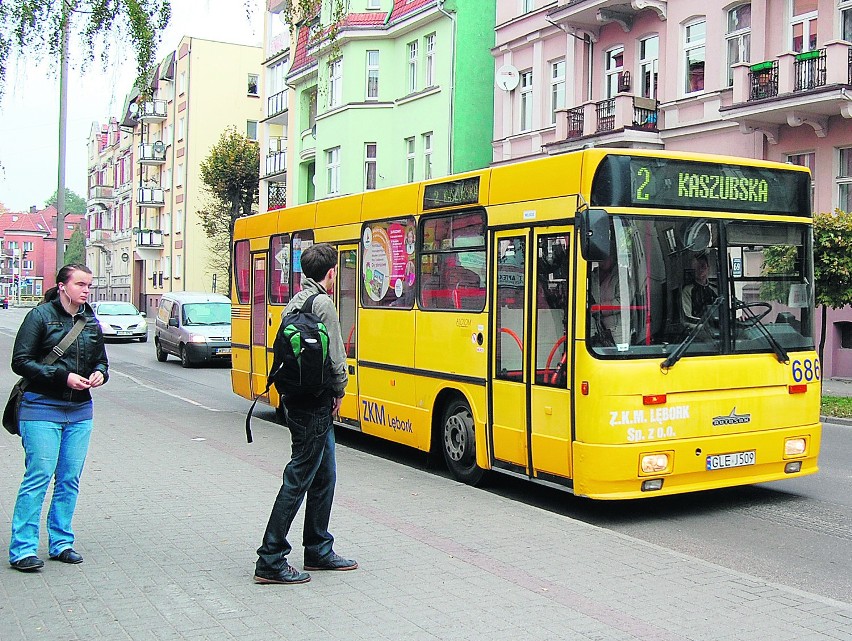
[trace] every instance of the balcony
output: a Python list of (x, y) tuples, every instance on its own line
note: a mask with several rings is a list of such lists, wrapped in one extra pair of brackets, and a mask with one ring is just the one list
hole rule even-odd
[(282, 209), (286, 207), (286, 182), (270, 182), (268, 185), (268, 199), (267, 210), (270, 211), (278, 209)]
[(775, 59), (752, 64), (742, 63), (733, 66), (733, 105), (719, 109), (722, 119), (737, 122), (742, 133), (762, 132), (771, 144), (777, 144), (780, 126), (798, 127), (805, 123), (812, 127), (819, 138), (827, 136), (828, 119), (834, 115), (852, 119), (852, 94), (848, 91), (852, 83), (852, 48), (844, 41), (831, 41), (824, 48), (802, 53), (786, 52)]
[(112, 238), (112, 229), (98, 228), (100, 229), (92, 229), (89, 233), (89, 244), (97, 244), (106, 242), (110, 242)]
[(94, 185), (89, 188), (87, 206), (99, 206), (107, 208), (114, 202), (114, 189), (112, 186), (102, 185)]
[(149, 100), (138, 103), (138, 110), (137, 119), (143, 122), (161, 122), (167, 118), (167, 102), (164, 100)]
[(163, 248), (163, 235), (161, 230), (142, 229), (136, 232), (136, 241), (137, 247), (144, 248)]
[(596, 102), (588, 102), (570, 109), (557, 110), (556, 133), (556, 141), (546, 146), (548, 153), (559, 153), (588, 146), (663, 148), (657, 125), (659, 112), (657, 100), (625, 93), (621, 93), (612, 98)]
[(266, 157), (265, 162), (265, 176), (271, 176), (286, 172), (287, 168), (286, 161), (286, 151), (270, 151)]
[(563, 28), (567, 28), (573, 32), (589, 33), (596, 41), (601, 26), (610, 23), (617, 23), (627, 34), (631, 31), (635, 17), (639, 12), (648, 9), (654, 10), (661, 20), (666, 20), (667, 8), (667, 0), (558, 0), (555, 7), (547, 12), (547, 19)]
[(137, 204), (141, 207), (163, 207), (165, 203), (164, 196), (164, 190), (161, 188), (139, 188), (137, 195)]
[(288, 108), (287, 97), (287, 89), (272, 95), (267, 98), (267, 107), (266, 118), (274, 124), (286, 124), (286, 112)]
[(164, 143), (160, 141), (156, 141), (148, 144), (143, 143), (138, 146), (138, 163), (141, 165), (161, 165), (165, 163), (166, 159), (166, 147)]

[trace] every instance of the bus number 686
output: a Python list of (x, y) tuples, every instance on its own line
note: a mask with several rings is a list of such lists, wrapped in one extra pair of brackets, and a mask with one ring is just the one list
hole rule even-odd
[(820, 380), (820, 366), (819, 359), (805, 359), (801, 361), (797, 359), (792, 362), (792, 374), (794, 382), (798, 383), (802, 381), (810, 382), (816, 380)]

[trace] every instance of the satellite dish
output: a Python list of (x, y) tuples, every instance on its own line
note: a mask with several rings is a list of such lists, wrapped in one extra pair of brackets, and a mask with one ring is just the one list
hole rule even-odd
[(129, 106), (129, 111), (130, 115), (134, 117), (138, 114), (139, 110), (139, 106), (136, 102), (132, 102)]
[(163, 142), (161, 141), (157, 141), (153, 143), (153, 150), (156, 154), (160, 154), (164, 152), (165, 150), (165, 146)]
[(519, 72), (517, 68), (512, 65), (504, 65), (497, 69), (495, 79), (495, 83), (497, 87), (505, 91), (512, 91), (519, 85)]

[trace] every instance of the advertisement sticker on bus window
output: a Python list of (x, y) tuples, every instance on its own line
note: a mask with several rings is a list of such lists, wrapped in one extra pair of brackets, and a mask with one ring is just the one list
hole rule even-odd
[(415, 282), (415, 266), (413, 260), (413, 241), (416, 237), (414, 220), (410, 218), (398, 220), (369, 223), (364, 229), (362, 235), (362, 277), (363, 291), (366, 295), (364, 301), (366, 305), (404, 307), (413, 301), (413, 289)]

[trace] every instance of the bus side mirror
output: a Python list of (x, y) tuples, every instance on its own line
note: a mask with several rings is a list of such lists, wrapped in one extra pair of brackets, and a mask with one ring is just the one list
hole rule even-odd
[(608, 213), (602, 209), (586, 209), (577, 213), (575, 217), (575, 224), (578, 230), (578, 237), (582, 256), (586, 261), (599, 262), (607, 258), (610, 252), (611, 227)]

